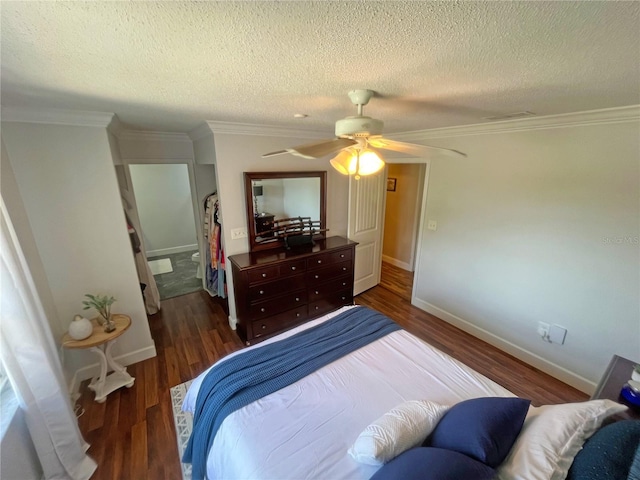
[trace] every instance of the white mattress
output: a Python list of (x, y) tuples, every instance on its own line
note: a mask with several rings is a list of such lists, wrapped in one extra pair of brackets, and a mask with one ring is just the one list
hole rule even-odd
[[(207, 461), (208, 479), (369, 479), (379, 467), (359, 464), (348, 455), (347, 450), (367, 425), (398, 404), (411, 399), (428, 399), (444, 404), (453, 404), (465, 399), (486, 396), (514, 396), (509, 391), (403, 330), (394, 332), (338, 360), (295, 383), (261, 399), (226, 417), (216, 436)], [(339, 313), (342, 309), (250, 348), (257, 348), (323, 322)], [(192, 410), (204, 372), (193, 384), (183, 404), (183, 410)], [(246, 350), (234, 353), (239, 356)]]

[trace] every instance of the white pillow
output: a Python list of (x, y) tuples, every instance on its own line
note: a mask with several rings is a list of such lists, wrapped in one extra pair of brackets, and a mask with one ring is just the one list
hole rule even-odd
[(395, 407), (364, 429), (348, 452), (358, 462), (371, 465), (382, 465), (407, 450), (422, 443), (432, 431), (449, 407), (431, 401), (414, 400), (403, 403)]
[(497, 480), (556, 480), (565, 479), (575, 456), (588, 438), (592, 436), (606, 418), (628, 408), (610, 400), (594, 400), (586, 402), (530, 407), (523, 428), (509, 454), (498, 470)]

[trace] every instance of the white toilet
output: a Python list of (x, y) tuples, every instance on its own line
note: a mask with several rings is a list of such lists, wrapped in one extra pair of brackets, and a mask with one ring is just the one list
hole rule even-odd
[(194, 263), (197, 263), (197, 269), (196, 278), (200, 279), (203, 277), (202, 274), (202, 269), (200, 259), (200, 254), (199, 252), (195, 252), (192, 256), (191, 258)]

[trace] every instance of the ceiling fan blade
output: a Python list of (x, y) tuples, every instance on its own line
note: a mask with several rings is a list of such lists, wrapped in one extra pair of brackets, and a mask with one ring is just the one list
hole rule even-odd
[(279, 155), (289, 153), (287, 150), (279, 150), (281, 151), (277, 151), (268, 153), (262, 155), (262, 158), (265, 158)]
[(345, 138), (334, 138), (336, 139), (326, 140), (285, 149), (285, 150), (269, 153), (262, 156), (263, 158), (284, 153), (288, 153), (309, 159), (314, 159), (323, 157), (327, 155), (332, 154), (357, 143), (356, 141)]
[(449, 149), (438, 147), (401, 142), (390, 140), (379, 136), (377, 137), (371, 137), (368, 141), (369, 144), (374, 147), (398, 152), (410, 155), (422, 157), (429, 157), (435, 154), (439, 154), (456, 157), (466, 157), (467, 155), (456, 150)]

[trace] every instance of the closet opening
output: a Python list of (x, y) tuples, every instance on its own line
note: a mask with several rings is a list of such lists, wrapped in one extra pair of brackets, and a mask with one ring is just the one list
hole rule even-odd
[(129, 167), (141, 230), (140, 234), (146, 250), (147, 260), (160, 296), (160, 300), (164, 300), (203, 289), (203, 272), (198, 239), (198, 229), (202, 227), (200, 222), (195, 219), (191, 187), (187, 164), (130, 164)]

